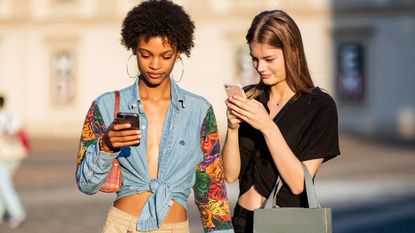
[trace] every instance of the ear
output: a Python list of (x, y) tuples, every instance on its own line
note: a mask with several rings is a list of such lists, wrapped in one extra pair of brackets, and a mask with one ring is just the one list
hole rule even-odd
[(137, 49), (132, 49), (132, 51), (133, 55), (137, 55)]
[(180, 59), (181, 57), (181, 53), (179, 52), (177, 52), (175, 56), (175, 59), (176, 61)]

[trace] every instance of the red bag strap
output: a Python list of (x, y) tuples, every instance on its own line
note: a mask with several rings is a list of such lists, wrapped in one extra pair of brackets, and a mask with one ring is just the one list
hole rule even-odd
[(118, 91), (114, 91), (115, 96), (115, 100), (114, 115), (114, 120), (117, 116), (118, 111), (119, 113), (120, 97), (120, 92)]

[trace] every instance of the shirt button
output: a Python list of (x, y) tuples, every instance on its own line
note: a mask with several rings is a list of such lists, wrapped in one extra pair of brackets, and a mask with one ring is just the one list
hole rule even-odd
[(143, 130), (147, 129), (146, 128), (146, 126), (144, 125), (140, 128)]

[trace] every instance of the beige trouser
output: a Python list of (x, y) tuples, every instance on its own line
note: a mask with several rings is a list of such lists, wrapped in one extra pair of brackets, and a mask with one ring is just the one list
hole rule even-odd
[[(108, 213), (107, 217), (102, 233), (146, 233), (144, 232), (136, 230), (136, 226), (138, 218), (131, 215), (122, 211), (115, 207), (111, 207)], [(150, 232), (155, 233), (189, 233), (188, 221), (178, 223), (170, 224), (162, 224), (159, 229)]]

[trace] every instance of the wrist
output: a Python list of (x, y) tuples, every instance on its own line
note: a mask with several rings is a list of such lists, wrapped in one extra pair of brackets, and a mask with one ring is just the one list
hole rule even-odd
[(229, 125), (228, 123), (227, 130), (228, 132), (237, 131), (238, 131), (238, 130), (240, 126), (239, 124), (235, 125)]
[(116, 149), (111, 147), (106, 144), (104, 138), (105, 136), (99, 138), (99, 147), (100, 151), (102, 151), (106, 153), (114, 153), (118, 151)]
[(278, 127), (272, 120), (269, 125), (268, 123), (264, 128), (260, 130), (261, 132), (264, 136), (268, 136), (272, 134), (274, 132), (280, 129)]

